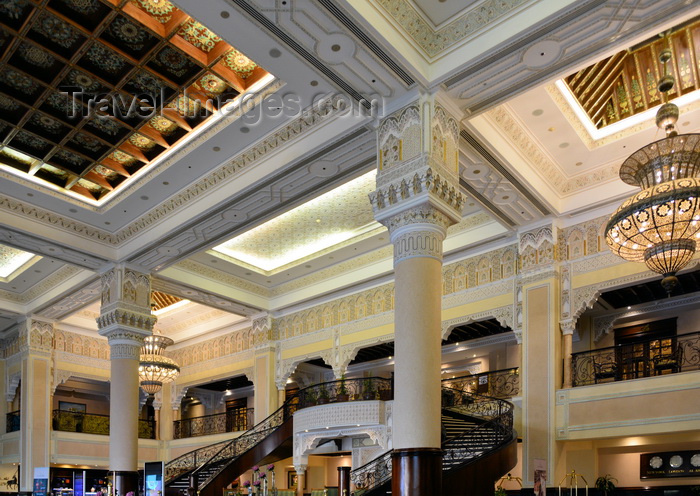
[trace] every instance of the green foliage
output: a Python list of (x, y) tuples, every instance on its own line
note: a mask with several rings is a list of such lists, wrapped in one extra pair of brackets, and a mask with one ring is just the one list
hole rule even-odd
[(506, 490), (501, 487), (499, 487), (495, 489), (495, 491), (494, 496), (507, 496), (507, 494)]
[(613, 494), (616, 488), (616, 483), (618, 483), (618, 480), (609, 474), (598, 477), (595, 483), (595, 487), (601, 493), (606, 496)]

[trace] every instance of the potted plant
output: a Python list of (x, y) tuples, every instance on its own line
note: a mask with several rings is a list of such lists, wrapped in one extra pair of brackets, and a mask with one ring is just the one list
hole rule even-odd
[(371, 378), (366, 381), (364, 385), (363, 398), (365, 400), (371, 400), (375, 399), (376, 394), (376, 390), (375, 390), (373, 381)]
[(507, 496), (507, 493), (505, 489), (502, 488), (504, 487), (497, 487), (495, 490), (494, 496)]
[(598, 477), (595, 482), (595, 486), (599, 493), (604, 496), (608, 496), (614, 493), (616, 487), (617, 479), (613, 477), (609, 474)]
[(327, 390), (325, 385), (324, 385), (320, 388), (318, 400), (318, 404), (325, 404), (329, 402), (329, 394)]
[(317, 395), (316, 391), (312, 390), (308, 390), (304, 392), (304, 397), (306, 406), (315, 406), (317, 403)]
[(392, 393), (391, 389), (386, 386), (386, 383), (383, 387), (378, 390), (379, 394), (379, 399), (383, 401), (388, 401), (392, 399)]
[(346, 386), (344, 373), (341, 377), (339, 386), (338, 393), (336, 396), (336, 401), (339, 402), (345, 402), (349, 401), (349, 395)]

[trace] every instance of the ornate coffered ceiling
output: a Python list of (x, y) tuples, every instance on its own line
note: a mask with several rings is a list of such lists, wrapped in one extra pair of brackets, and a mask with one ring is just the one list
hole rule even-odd
[(371, 171), (273, 219), (213, 248), (211, 253), (267, 275), (273, 274), (353, 242), (357, 242), (385, 230), (385, 228), (375, 221), (371, 208), (367, 200), (368, 194), (375, 189), (376, 171)]
[(236, 104), (242, 94), (260, 82), (270, 80), (267, 72), (207, 28), (166, 0), (14, 0), (0, 4), (0, 170), (28, 179), (39, 185), (97, 204), (111, 197), (136, 177), (143, 174), (194, 136), (199, 130), (222, 116), (222, 109)]
[(565, 86), (573, 95), (579, 105), (598, 130), (612, 124), (643, 113), (661, 104), (662, 95), (657, 88), (658, 80), (664, 73), (664, 67), (658, 59), (659, 52), (667, 48), (672, 51), (672, 58), (669, 64), (669, 74), (675, 78), (676, 83), (669, 93), (669, 98), (674, 99), (683, 95), (687, 95), (700, 89), (700, 63), (697, 55), (700, 50), (700, 19), (696, 18), (680, 26), (676, 26), (667, 31), (667, 39), (656, 36), (629, 49), (618, 52), (564, 78)]

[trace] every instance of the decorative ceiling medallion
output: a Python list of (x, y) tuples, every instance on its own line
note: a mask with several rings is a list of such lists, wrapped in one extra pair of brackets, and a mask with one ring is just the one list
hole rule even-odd
[(180, 36), (194, 46), (207, 53), (211, 51), (222, 39), (200, 23), (192, 19), (185, 22), (178, 33)]
[[(39, 161), (28, 166), (8, 153), (0, 153), (0, 166), (18, 176), (30, 176), (62, 192), (98, 205), (122, 189), (137, 172), (144, 171), (165, 151), (184, 145), (199, 126), (220, 118), (220, 109), (251, 87), (267, 84), (272, 80), (267, 73), (209, 29), (165, 0), (131, 0), (119, 2), (95, 0), (51, 0), (40, 2), (25, 0), (0, 0), (0, 146)], [(134, 111), (136, 100), (152, 104), (150, 115)], [(66, 60), (73, 60), (78, 53), (78, 61), (66, 69)]]
[(147, 12), (157, 18), (158, 22), (165, 24), (172, 18), (172, 14), (178, 11), (173, 5), (172, 3), (167, 0), (130, 0), (135, 4), (139, 6)]
[(239, 75), (240, 77), (244, 79), (251, 75), (254, 70), (257, 66), (257, 64), (235, 49), (231, 49), (224, 57), (224, 64)]

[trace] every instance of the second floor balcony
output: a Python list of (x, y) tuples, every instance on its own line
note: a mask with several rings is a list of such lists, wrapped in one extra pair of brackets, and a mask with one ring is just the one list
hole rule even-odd
[[(110, 429), (110, 415), (92, 414), (62, 410), (54, 410), (52, 420), (53, 430), (68, 432), (78, 432), (101, 435), (109, 435)], [(139, 419), (138, 436), (141, 439), (156, 439), (156, 424), (155, 420), (149, 420)]]
[(700, 332), (677, 335), (661, 339), (640, 340), (630, 344), (618, 345), (572, 354), (572, 386), (579, 386), (627, 380), (682, 372), (700, 369)]
[(174, 439), (179, 439), (230, 432), (245, 431), (254, 425), (254, 408), (242, 408), (217, 414), (195, 417), (174, 421), (174, 426), (173, 435)]

